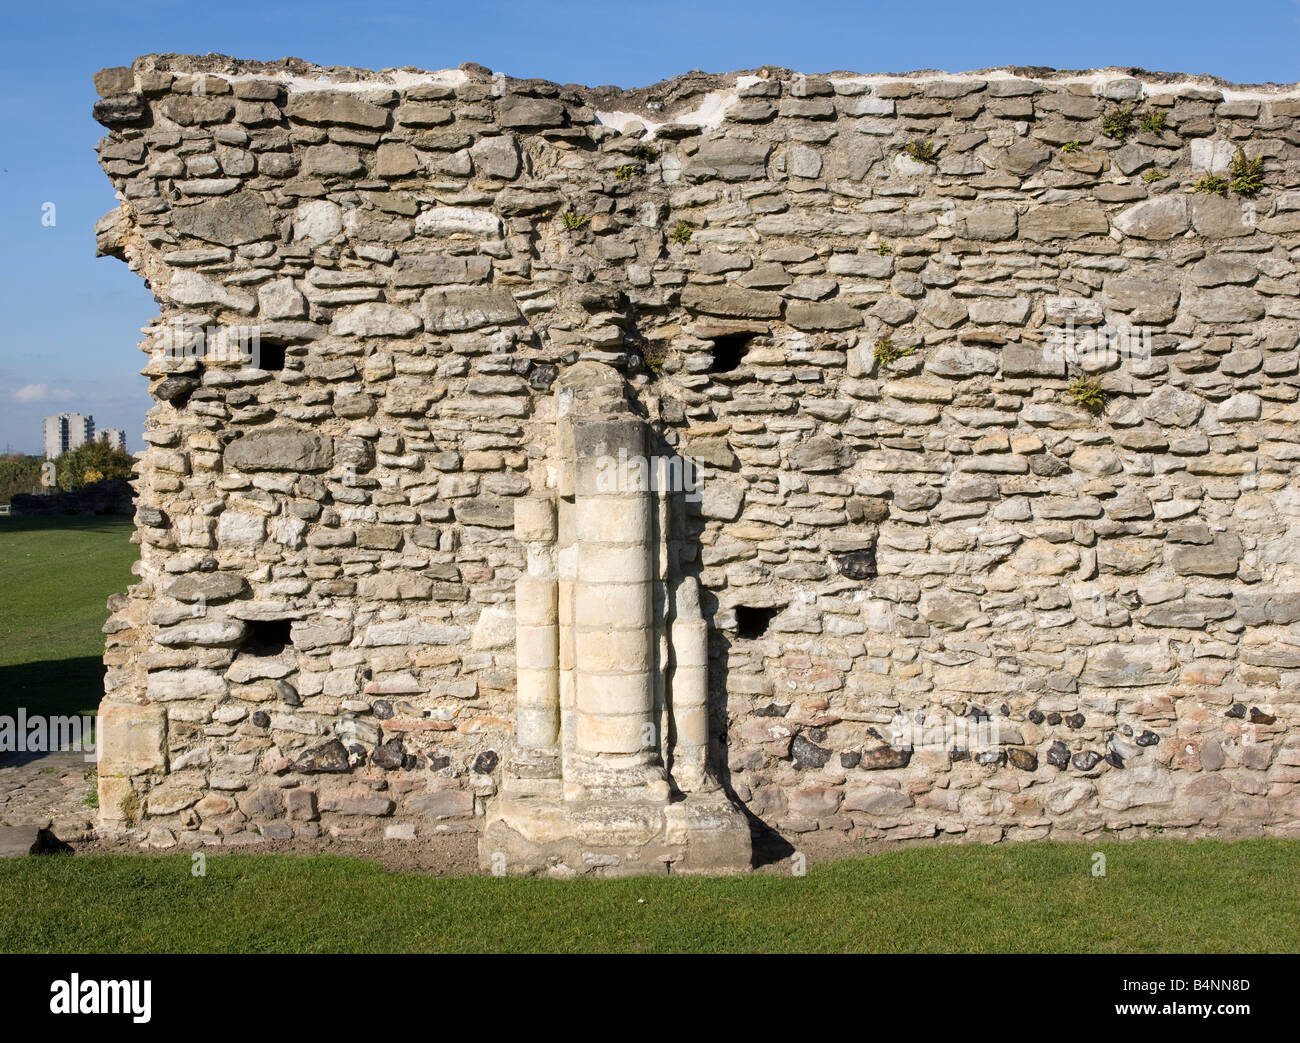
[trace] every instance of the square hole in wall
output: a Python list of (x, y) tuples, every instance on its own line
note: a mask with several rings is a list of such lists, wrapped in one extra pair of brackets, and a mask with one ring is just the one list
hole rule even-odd
[(272, 656), (280, 654), (290, 645), (292, 620), (286, 619), (247, 620), (247, 631), (239, 649), (245, 653), (260, 656)]
[(741, 332), (724, 334), (711, 338), (712, 363), (709, 370), (713, 373), (724, 373), (736, 371), (743, 362), (744, 357), (755, 335), (753, 332)]
[(737, 628), (737, 637), (743, 640), (751, 640), (763, 637), (771, 621), (784, 610), (783, 606), (765, 606), (761, 607), (738, 605), (734, 609)]

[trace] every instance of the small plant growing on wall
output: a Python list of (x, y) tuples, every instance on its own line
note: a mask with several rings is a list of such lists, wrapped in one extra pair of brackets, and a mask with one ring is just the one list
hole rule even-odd
[(678, 223), (669, 234), (669, 239), (674, 242), (680, 245), (684, 245), (690, 242), (693, 234), (693, 229), (686, 221), (679, 221)]
[(1131, 106), (1124, 105), (1102, 116), (1102, 132), (1105, 136), (1118, 141), (1123, 141), (1132, 133), (1135, 123)]
[(663, 347), (658, 345), (646, 345), (642, 352), (642, 356), (645, 366), (657, 378), (663, 374), (663, 368), (668, 356), (667, 350)]
[(584, 227), (590, 220), (590, 216), (579, 215), (573, 211), (566, 211), (561, 216), (561, 220), (565, 228), (571, 231), (577, 231)]
[(1152, 170), (1147, 172), (1142, 175), (1142, 179), (1145, 183), (1150, 184), (1166, 179), (1167, 175), (1162, 172)]
[(938, 163), (938, 150), (932, 141), (924, 142), (918, 139), (914, 139), (907, 144), (906, 151), (909, 157), (916, 162), (936, 167)]
[(1264, 187), (1262, 169), (1264, 157), (1258, 156), (1252, 160), (1248, 159), (1240, 146), (1232, 162), (1229, 186), (1233, 192), (1246, 198), (1254, 198)]
[(1067, 394), (1075, 403), (1094, 415), (1099, 415), (1104, 411), (1106, 402), (1106, 394), (1103, 386), (1100, 381), (1094, 378), (1080, 376), (1075, 379), (1067, 389)]
[(891, 336), (887, 335), (875, 341), (873, 356), (877, 364), (882, 367), (888, 367), (902, 358), (912, 354), (915, 349), (911, 347), (903, 348), (894, 345)]
[(633, 154), (636, 158), (646, 162), (652, 162), (659, 158), (661, 151), (658, 147), (643, 144), (636, 147)]
[(1151, 111), (1144, 114), (1141, 118), (1140, 123), (1141, 129), (1145, 132), (1153, 134), (1160, 134), (1165, 130), (1166, 114), (1162, 111)]
[(614, 172), (617, 179), (621, 181), (630, 181), (639, 173), (638, 168), (633, 164), (624, 164), (617, 167)]
[(887, 242), (881, 241), (877, 246), (877, 253), (881, 256), (887, 256), (892, 254), (892, 247)]
[(1065, 143), (1061, 147), (1061, 151), (1064, 153), (1076, 153), (1082, 150), (1082, 145), (1080, 141), (1076, 139)]
[(1193, 187), (1194, 192), (1209, 194), (1226, 195), (1228, 184), (1223, 178), (1212, 174), (1205, 174)]

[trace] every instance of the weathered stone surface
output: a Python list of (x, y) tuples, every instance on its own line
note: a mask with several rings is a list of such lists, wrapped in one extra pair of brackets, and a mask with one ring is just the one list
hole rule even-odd
[(1164, 324), (1174, 319), (1181, 295), (1178, 286), (1158, 281), (1138, 278), (1115, 278), (1106, 280), (1104, 287), (1108, 306), (1127, 314), (1131, 322)]
[(181, 234), (228, 246), (237, 246), (269, 237), (275, 233), (276, 227), (272, 211), (259, 192), (242, 191), (219, 198), (206, 199), (193, 205), (179, 206), (172, 211), (172, 222)]
[(1233, 533), (1218, 534), (1211, 543), (1201, 546), (1179, 546), (1174, 549), (1171, 556), (1171, 564), (1175, 572), (1180, 575), (1213, 576), (1228, 576), (1236, 574), (1243, 552), (1243, 546), (1240, 538)]
[(520, 317), (519, 309), (508, 289), (494, 287), (439, 290), (431, 291), (424, 297), (424, 320), (426, 328), (432, 332), (472, 330), (489, 325), (507, 324), (518, 321)]
[(305, 472), (321, 470), (329, 466), (332, 456), (329, 439), (315, 432), (288, 428), (269, 428), (251, 431), (227, 447), (224, 456), (227, 467), (243, 471), (272, 471)]
[(722, 286), (695, 287), (691, 286), (681, 293), (681, 306), (692, 312), (724, 317), (748, 319), (778, 318), (782, 311), (782, 300), (775, 293)]
[(734, 181), (760, 179), (766, 176), (766, 163), (771, 147), (763, 142), (748, 142), (723, 139), (711, 139), (701, 146), (695, 157), (696, 166), (713, 170), (723, 180)]
[(1068, 239), (1091, 235), (1103, 235), (1109, 232), (1110, 225), (1104, 212), (1096, 204), (1046, 204), (1029, 211), (1019, 219), (1019, 235), (1033, 241), (1043, 241), (1057, 239)]
[(1187, 231), (1191, 221), (1185, 196), (1170, 194), (1138, 203), (1116, 216), (1114, 225), (1126, 235), (1147, 240), (1168, 240)]

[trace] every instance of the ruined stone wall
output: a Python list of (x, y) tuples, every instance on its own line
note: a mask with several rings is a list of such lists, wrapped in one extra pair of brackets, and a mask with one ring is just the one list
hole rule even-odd
[[(556, 377), (581, 358), (617, 366), (657, 433), (706, 469), (688, 540), (709, 621), (713, 758), (757, 826), (875, 838), (1022, 839), (1154, 826), (1194, 832), (1295, 832), (1300, 819), (1300, 511), (1297, 344), (1300, 333), (1300, 94), (1145, 74), (1020, 71), (902, 76), (694, 75), (629, 92), (506, 79), (474, 65), (448, 73), (382, 72), (157, 55), (98, 75), (101, 162), (122, 203), (96, 227), (100, 252), (122, 257), (148, 281), (162, 312), (142, 342), (153, 397), (138, 476), (139, 583), (111, 603), (100, 793), (104, 826), (158, 844), (312, 835), (418, 837), (475, 827), (512, 741), (514, 585), (527, 563), (512, 528), (515, 499), (548, 489)], [(997, 748), (928, 738), (909, 747), (899, 717), (934, 730), (997, 724)], [(259, 333), (257, 369), (222, 350), (222, 326)], [(1106, 322), (1124, 332), (1104, 352), (1070, 349)], [(1077, 403), (1069, 389), (1105, 394), (1099, 413)], [(1261, 162), (1259, 187), (1233, 160)]]

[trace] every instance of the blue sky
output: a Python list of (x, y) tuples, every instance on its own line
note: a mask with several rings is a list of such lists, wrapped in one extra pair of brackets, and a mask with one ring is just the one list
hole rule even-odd
[[(268, 60), (290, 55), (322, 64), (439, 69), (474, 61), (511, 75), (591, 84), (644, 85), (695, 68), (723, 72), (769, 64), (813, 72), (848, 70), (866, 73), (934, 68), (956, 71), (1009, 64), (1085, 68), (1110, 65), (1218, 75), (1237, 82), (1300, 81), (1300, 7), (1295, 0), (1149, 2), (947, 2), (943, 0), (869, 2), (682, 0), (638, 2), (560, 0), (397, 3), (386, 0), (188, 3), (62, 3), (55, 0), (11, 0), (0, 14), (0, 290), (0, 450), (38, 451), (40, 417), (62, 411), (94, 413), (98, 427), (124, 427), (131, 450), (139, 449), (147, 398), (137, 331), (157, 312), (151, 295), (121, 261), (95, 257), (92, 224), (116, 203), (92, 151), (103, 130), (90, 119), (93, 71), (152, 52), (221, 53)], [(54, 227), (41, 224), (45, 202), (56, 205)]]

